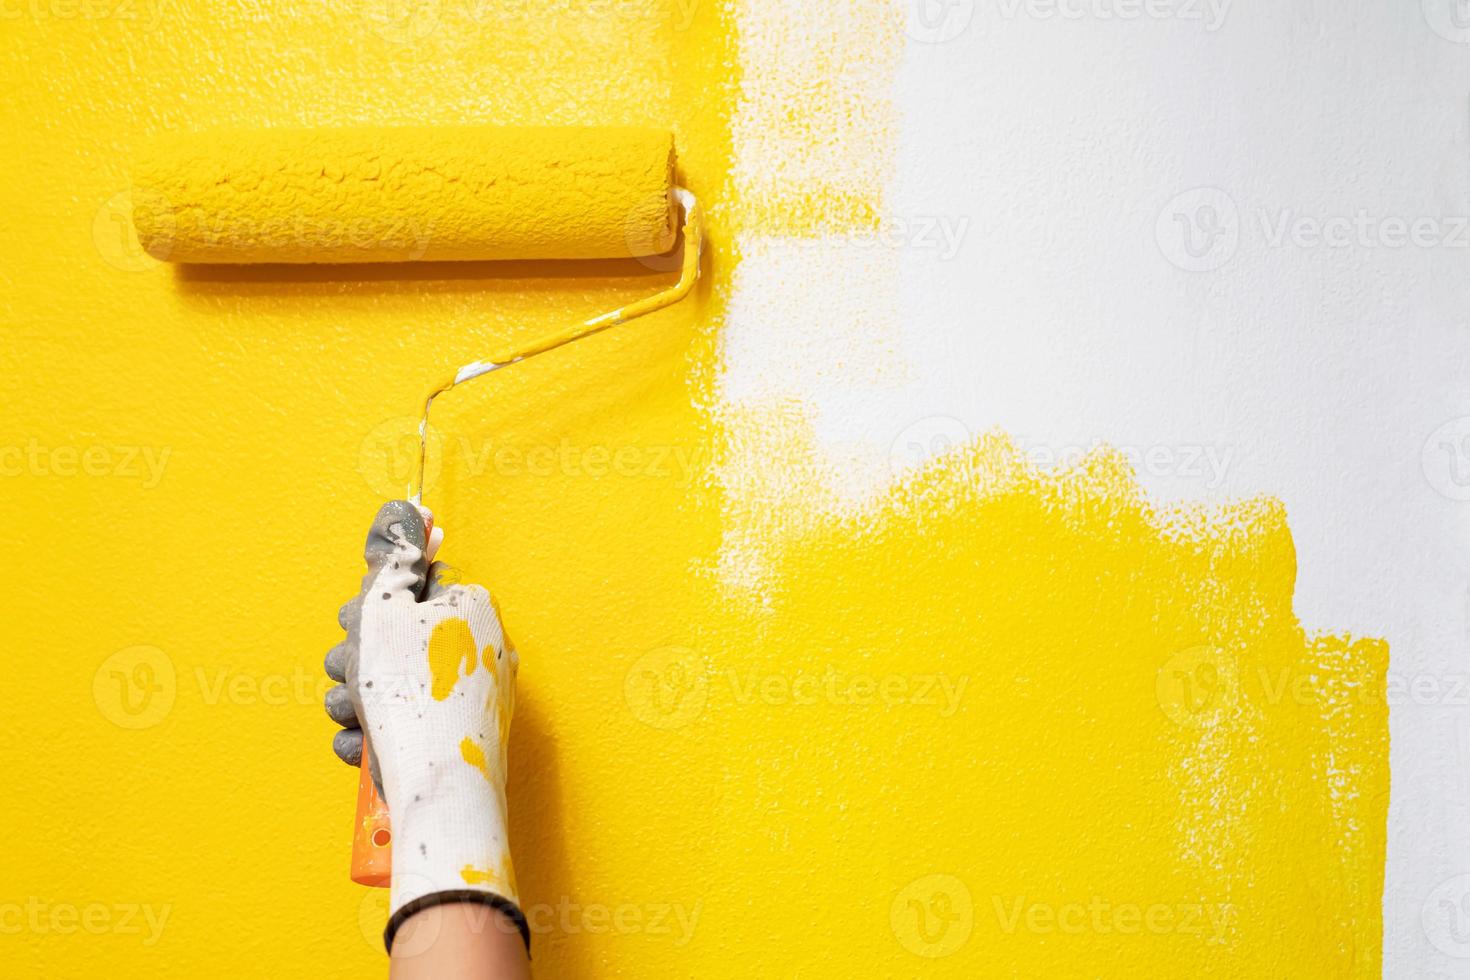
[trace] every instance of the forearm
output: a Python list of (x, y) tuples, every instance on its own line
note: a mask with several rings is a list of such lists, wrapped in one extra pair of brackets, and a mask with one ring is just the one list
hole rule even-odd
[(529, 980), (531, 975), (525, 947), (519, 928), (505, 913), (483, 902), (438, 904), (415, 913), (404, 922), (394, 938), (391, 954), (390, 980), (440, 980), (451, 977), (461, 980)]

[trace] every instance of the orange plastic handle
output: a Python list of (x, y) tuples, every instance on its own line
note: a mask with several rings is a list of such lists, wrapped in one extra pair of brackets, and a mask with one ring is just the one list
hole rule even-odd
[(391, 875), (391, 851), (392, 833), (387, 805), (380, 797), (373, 782), (365, 753), (360, 770), (352, 851), (351, 879), (360, 884), (375, 887), (389, 887)]
[[(373, 887), (389, 887), (391, 882), (391, 855), (392, 832), (387, 805), (379, 795), (371, 777), (367, 749), (365, 745), (360, 769), (352, 850), (351, 879), (357, 883)], [(433, 514), (415, 501), (424, 519), (427, 544), (426, 559), (432, 561), (439, 545), (433, 539), (434, 521)]]

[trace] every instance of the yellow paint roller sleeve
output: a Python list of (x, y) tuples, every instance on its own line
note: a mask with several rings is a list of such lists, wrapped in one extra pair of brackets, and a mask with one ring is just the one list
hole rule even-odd
[(133, 222), (141, 245), (157, 259), (190, 263), (281, 263), (608, 258), (662, 253), (673, 247), (676, 225), (672, 199), (673, 141), (670, 132), (653, 128), (452, 126), (231, 130), (161, 136), (136, 159), (133, 178)]

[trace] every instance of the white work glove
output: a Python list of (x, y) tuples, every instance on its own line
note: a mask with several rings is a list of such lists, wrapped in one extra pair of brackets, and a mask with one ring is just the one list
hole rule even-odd
[(529, 931), (521, 911), (508, 847), (506, 807), (506, 754), (518, 658), (504, 634), (493, 600), (482, 586), (453, 584), (453, 571), (426, 558), (426, 514), (408, 501), (384, 504), (373, 524), (364, 553), (368, 566), (361, 593), (338, 614), (348, 638), (327, 655), (327, 672), (340, 683), (326, 697), (327, 713), (345, 728), (334, 738), (334, 751), (348, 763), (358, 764), (366, 740), (372, 774), (389, 809), (393, 832), (391, 905), (385, 941), (390, 951), (396, 930), (416, 911), (447, 902), (480, 901), (500, 910), (517, 925), (529, 949)]

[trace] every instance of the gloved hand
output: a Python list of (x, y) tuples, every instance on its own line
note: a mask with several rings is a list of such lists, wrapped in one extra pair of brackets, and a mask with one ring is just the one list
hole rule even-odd
[(334, 737), (334, 752), (356, 766), (366, 748), (373, 777), (389, 809), (393, 827), (392, 892), (385, 940), (390, 950), (395, 931), (415, 912), (444, 902), (479, 901), (499, 909), (516, 924), (529, 948), (529, 932), (520, 907), (507, 841), (506, 796), (507, 749), (518, 657), (505, 636), (493, 601), (483, 586), (454, 584), (453, 570), (426, 557), (426, 514), (407, 500), (385, 503), (369, 532), (365, 552), (368, 568), (360, 594), (343, 607), (338, 618), (348, 637), (326, 655), (327, 674), (341, 682), (326, 693), (326, 712), (345, 729)]

